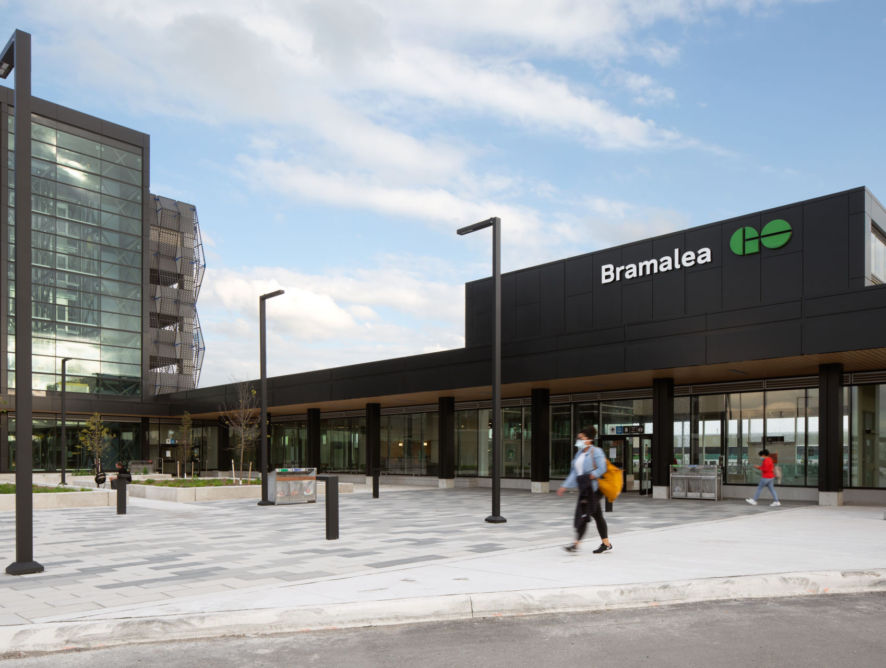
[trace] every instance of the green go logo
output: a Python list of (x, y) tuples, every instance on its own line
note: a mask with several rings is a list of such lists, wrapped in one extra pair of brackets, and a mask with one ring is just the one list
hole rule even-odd
[(733, 253), (740, 256), (759, 253), (761, 245), (769, 249), (777, 249), (786, 245), (792, 236), (792, 227), (786, 220), (776, 219), (767, 223), (759, 233), (755, 228), (748, 226), (740, 228), (734, 232), (730, 239), (729, 246)]

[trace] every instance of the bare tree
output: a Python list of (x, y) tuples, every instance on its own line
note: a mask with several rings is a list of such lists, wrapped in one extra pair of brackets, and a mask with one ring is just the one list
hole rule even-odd
[(181, 462), (181, 469), (186, 478), (187, 464), (191, 450), (192, 424), (192, 419), (189, 411), (184, 411), (181, 421), (180, 430), (181, 428), (181, 435), (180, 444), (178, 448), (178, 458)]
[(225, 404), (222, 409), (222, 417), (225, 424), (233, 430), (234, 444), (234, 450), (239, 459), (240, 476), (242, 477), (245, 456), (251, 452), (258, 434), (260, 411), (258, 396), (254, 387), (247, 382), (236, 383), (236, 393), (233, 405)]

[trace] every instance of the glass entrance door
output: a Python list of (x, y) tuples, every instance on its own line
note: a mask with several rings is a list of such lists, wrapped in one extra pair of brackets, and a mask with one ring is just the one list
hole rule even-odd
[(651, 435), (632, 436), (634, 456), (636, 463), (636, 467), (639, 472), (639, 491), (640, 495), (652, 495), (652, 439)]
[(652, 451), (652, 435), (605, 435), (600, 440), (600, 446), (604, 451), (608, 459), (616, 466), (623, 469), (625, 474), (625, 491), (637, 491), (641, 495), (651, 495), (652, 489), (651, 469)]

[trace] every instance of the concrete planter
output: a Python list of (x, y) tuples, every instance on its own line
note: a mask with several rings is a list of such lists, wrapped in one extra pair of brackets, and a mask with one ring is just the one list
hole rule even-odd
[[(220, 487), (202, 487), (182, 488), (148, 485), (133, 484), (127, 486), (131, 497), (186, 503), (235, 499), (261, 499), (261, 485), (236, 485)], [(339, 493), (351, 493), (355, 490), (353, 483), (339, 483)], [(325, 495), (325, 482), (317, 482), (317, 495)]]
[[(101, 490), (99, 491), (92, 491), (57, 493), (32, 493), (33, 505), (34, 510), (90, 507), (109, 506), (116, 505), (116, 492)], [(0, 511), (15, 511), (15, 494), (1, 494), (0, 499)]]

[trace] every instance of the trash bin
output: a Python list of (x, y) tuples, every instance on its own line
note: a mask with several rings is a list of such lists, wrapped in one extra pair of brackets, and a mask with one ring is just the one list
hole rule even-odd
[(268, 473), (268, 490), (269, 500), (278, 505), (316, 502), (316, 468), (280, 468)]
[(709, 465), (671, 466), (670, 498), (686, 498), (718, 500), (721, 496), (721, 470), (719, 465)]

